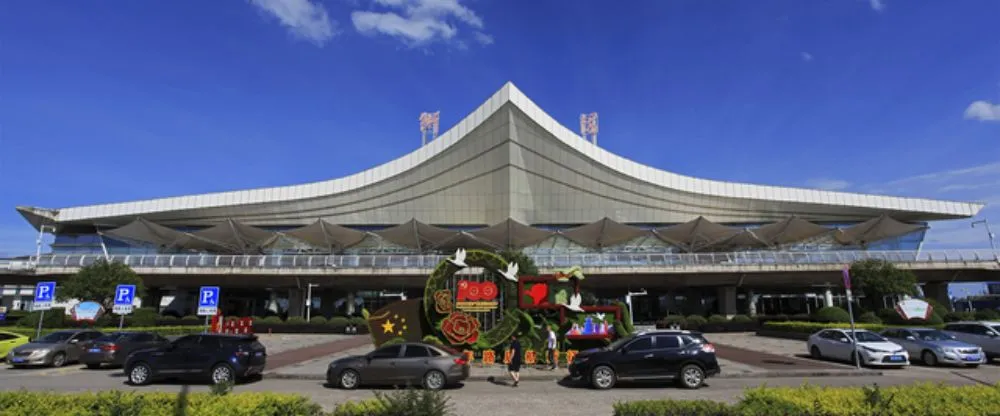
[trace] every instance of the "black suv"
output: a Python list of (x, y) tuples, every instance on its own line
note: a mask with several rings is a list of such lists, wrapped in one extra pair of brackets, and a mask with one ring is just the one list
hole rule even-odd
[(162, 347), (137, 351), (129, 355), (125, 362), (125, 372), (130, 383), (134, 385), (145, 385), (157, 379), (174, 378), (197, 379), (210, 379), (214, 384), (227, 383), (234, 383), (263, 372), (266, 362), (266, 349), (254, 335), (232, 335), (202, 334), (184, 336)]
[(701, 387), (707, 377), (714, 376), (720, 372), (713, 345), (704, 338), (701, 333), (686, 331), (656, 331), (641, 333), (617, 340), (605, 348), (583, 351), (577, 354), (570, 366), (570, 375), (573, 379), (586, 381), (596, 389), (611, 389), (619, 380), (642, 381), (676, 380), (684, 387), (694, 389)]

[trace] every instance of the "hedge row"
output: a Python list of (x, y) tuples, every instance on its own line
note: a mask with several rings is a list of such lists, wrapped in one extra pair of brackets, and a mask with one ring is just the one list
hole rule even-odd
[(647, 401), (623, 402), (614, 405), (614, 416), (775, 416), (784, 415), (807, 416), (875, 415), (886, 416), (963, 416), (996, 415), (1000, 398), (1000, 386), (987, 386), (979, 385), (957, 386), (926, 384), (891, 387), (835, 388), (807, 386), (792, 388), (769, 388), (765, 387), (748, 389), (740, 401), (733, 405), (708, 401), (657, 400)]
[[(850, 327), (850, 323), (828, 323), (806, 322), (768, 322), (763, 325), (761, 329), (766, 330), (807, 334), (811, 334), (823, 329), (846, 328)], [(870, 330), (876, 333), (888, 328), (894, 327), (894, 325), (856, 323), (854, 328)], [(922, 326), (938, 328), (942, 327), (942, 325), (920, 325)]]
[[(165, 336), (171, 336), (193, 334), (200, 333), (206, 330), (204, 326), (199, 327), (185, 326), (177, 326), (173, 327), (132, 327), (124, 328), (125, 331), (150, 332), (156, 333)], [(14, 327), (10, 327), (3, 329), (6, 331), (20, 334), (34, 338), (36, 334), (36, 330), (32, 328)], [(43, 328), (41, 332), (43, 336), (53, 332), (71, 330), (66, 328)], [(99, 328), (91, 328), (106, 333), (119, 331), (120, 330), (116, 327), (111, 327)]]
[(269, 393), (245, 393), (222, 395), (214, 395), (202, 393), (192, 393), (183, 397), (169, 393), (108, 391), (104, 392), (64, 394), (45, 392), (16, 391), (12, 392), (0, 392), (0, 415), (77, 415), (160, 416), (186, 415), (191, 416), (286, 416), (291, 415), (316, 416), (325, 414), (320, 406), (301, 396)]

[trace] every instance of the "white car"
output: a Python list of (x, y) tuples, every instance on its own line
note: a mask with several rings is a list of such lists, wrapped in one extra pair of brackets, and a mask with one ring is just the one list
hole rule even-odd
[[(910, 365), (908, 352), (901, 346), (888, 340), (876, 333), (865, 330), (856, 330), (857, 342), (857, 352), (862, 365), (870, 366), (904, 367)], [(855, 351), (850, 329), (826, 329), (810, 335), (807, 344), (811, 357), (819, 359), (824, 358), (844, 361), (855, 362)]]

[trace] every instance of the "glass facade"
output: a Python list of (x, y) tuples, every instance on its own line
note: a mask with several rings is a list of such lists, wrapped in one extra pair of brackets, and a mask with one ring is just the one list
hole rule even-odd
[[(110, 255), (170, 254), (174, 252), (150, 245), (132, 244), (93, 233), (89, 234), (57, 234), (51, 247), (54, 254), (103, 254), (102, 242)], [(905, 235), (887, 239), (869, 244), (865, 247), (839, 245), (829, 235), (776, 248), (782, 251), (822, 251), (855, 250), (887, 251), (902, 250), (913, 251), (919, 248), (925, 237), (926, 229)], [(678, 253), (679, 249), (649, 234), (615, 246), (603, 248), (602, 253)], [(522, 250), (527, 254), (540, 255), (587, 253), (596, 251), (557, 235)], [(371, 236), (356, 245), (346, 249), (344, 254), (414, 254), (415, 250)], [(267, 254), (311, 254), (323, 251), (291, 239), (281, 238), (267, 250)], [(554, 231), (573, 227), (545, 225), (535, 227)], [(456, 227), (442, 226), (450, 229), (466, 231), (482, 228), (474, 226)], [(844, 228), (855, 224), (850, 223), (823, 224), (823, 226)], [(735, 224), (731, 226), (753, 229), (763, 224)], [(376, 231), (387, 226), (358, 227), (363, 231)], [(268, 230), (280, 232), (295, 227), (263, 227)], [(647, 229), (657, 228), (661, 225), (641, 224), (636, 226)], [(770, 251), (775, 249), (740, 250), (743, 251)], [(184, 228), (183, 231), (195, 231), (191, 228)]]

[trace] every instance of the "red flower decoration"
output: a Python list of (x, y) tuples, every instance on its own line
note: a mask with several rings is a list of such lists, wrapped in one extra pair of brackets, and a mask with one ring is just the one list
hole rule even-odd
[(454, 312), (441, 321), (441, 331), (452, 345), (473, 344), (478, 340), (479, 334), (480, 323), (477, 318), (463, 312)]

